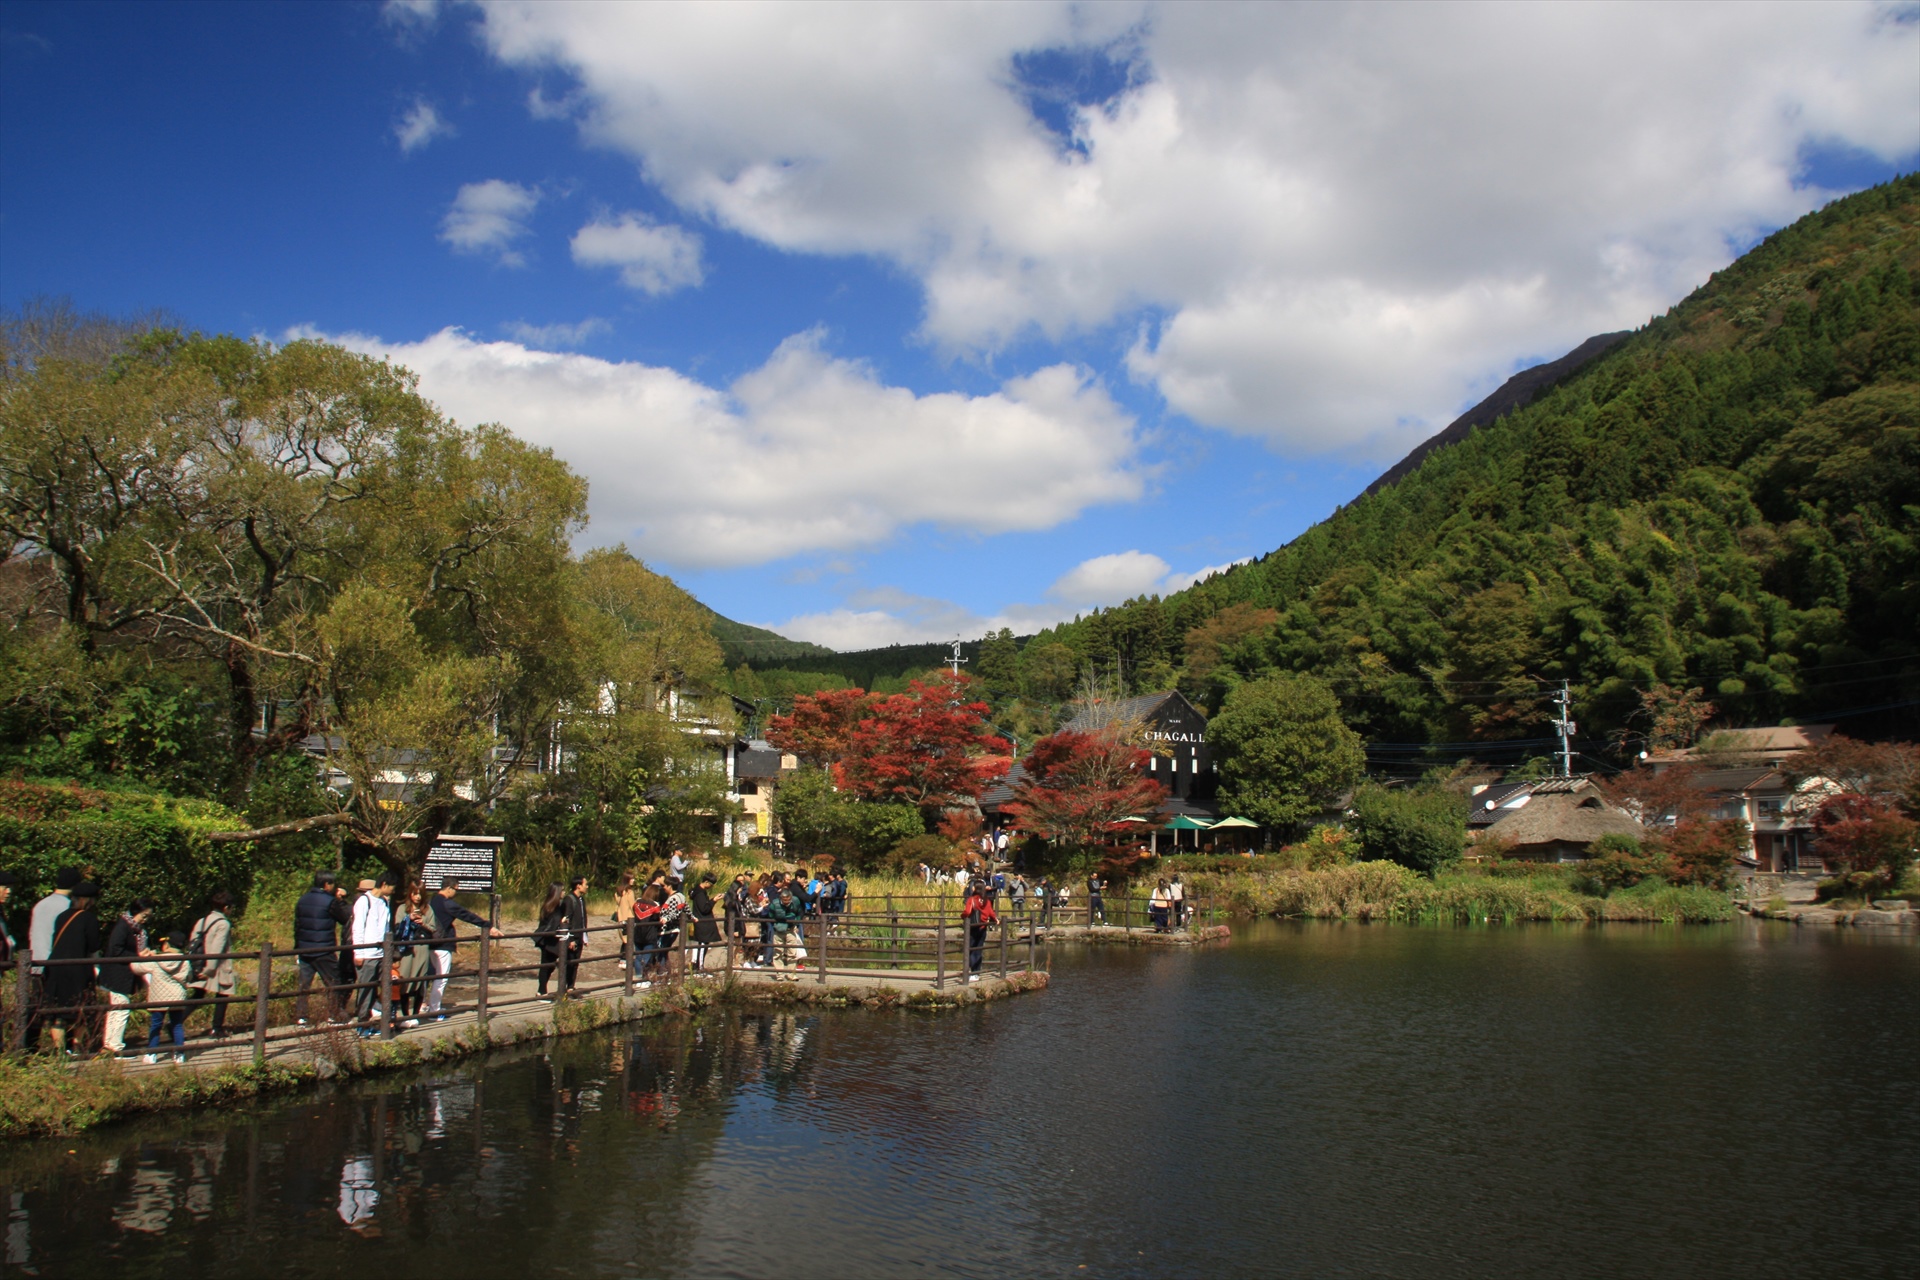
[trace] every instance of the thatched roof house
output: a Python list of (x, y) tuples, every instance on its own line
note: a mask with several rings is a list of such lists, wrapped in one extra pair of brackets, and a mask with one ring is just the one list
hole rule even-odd
[(1587, 778), (1552, 778), (1534, 782), (1489, 788), (1473, 797), (1476, 805), (1469, 818), (1469, 834), (1477, 842), (1498, 843), (1510, 857), (1567, 863), (1585, 858), (1592, 843), (1609, 834), (1641, 839), (1645, 829), (1633, 816), (1607, 802)]

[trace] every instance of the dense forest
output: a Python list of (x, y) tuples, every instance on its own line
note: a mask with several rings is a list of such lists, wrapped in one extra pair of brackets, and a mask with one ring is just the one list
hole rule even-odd
[(1569, 682), (1582, 746), (1593, 764), (1633, 751), (1664, 702), (1713, 706), (1716, 726), (1838, 719), (1854, 735), (1914, 737), (1920, 717), (1920, 367), (1920, 176), (1911, 175), (1836, 202), (1767, 238), (1668, 312), (1523, 407), (1426, 456), (1407, 476), (1363, 496), (1281, 549), (1167, 598), (1139, 598), (1021, 640), (995, 636), (970, 649), (1008, 727), (1047, 727), (1057, 705), (1090, 670), (1135, 692), (1176, 686), (1214, 709), (1237, 684), (1273, 671), (1309, 672), (1330, 683), (1377, 770), (1415, 772), (1466, 755), (1508, 765), (1545, 752), (1550, 693)]

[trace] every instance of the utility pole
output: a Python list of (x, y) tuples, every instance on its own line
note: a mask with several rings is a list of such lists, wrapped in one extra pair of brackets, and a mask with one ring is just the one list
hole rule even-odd
[(951, 644), (952, 652), (947, 661), (951, 668), (953, 675), (957, 678), (960, 673), (959, 667), (969, 661), (961, 656), (962, 648), (962, 643), (957, 637)]
[(1572, 738), (1577, 729), (1571, 714), (1570, 692), (1567, 681), (1563, 680), (1561, 689), (1555, 697), (1555, 702), (1560, 712), (1559, 717), (1551, 721), (1560, 738), (1561, 776), (1572, 777)]

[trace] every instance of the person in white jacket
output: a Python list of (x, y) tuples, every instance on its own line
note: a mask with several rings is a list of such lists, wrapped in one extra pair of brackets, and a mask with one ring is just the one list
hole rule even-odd
[(392, 875), (383, 875), (374, 886), (354, 902), (350, 919), (350, 939), (357, 970), (356, 1011), (362, 1023), (360, 1033), (364, 1038), (377, 1034), (377, 1028), (370, 1025), (376, 1008), (384, 1015), (387, 998), (384, 991), (389, 976), (382, 972), (383, 944), (392, 925), (391, 896), (394, 886)]

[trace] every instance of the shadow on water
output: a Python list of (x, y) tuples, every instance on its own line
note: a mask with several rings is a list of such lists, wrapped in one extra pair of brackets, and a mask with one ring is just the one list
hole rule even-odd
[(1329, 1275), (1910, 1274), (1908, 1232), (1920, 1185), (1920, 946), (1908, 940), (1745, 923), (1704, 928), (1542, 927), (1469, 929), (1260, 924), (1206, 951), (1061, 948), (1048, 993), (939, 1016), (898, 1012), (722, 1013), (503, 1052), (457, 1067), (342, 1085), (276, 1105), (150, 1118), (81, 1138), (0, 1148), (10, 1274), (344, 1276), (453, 1270), (475, 1275)]

